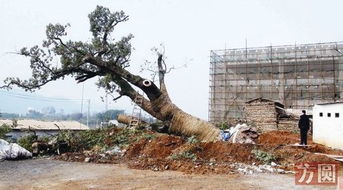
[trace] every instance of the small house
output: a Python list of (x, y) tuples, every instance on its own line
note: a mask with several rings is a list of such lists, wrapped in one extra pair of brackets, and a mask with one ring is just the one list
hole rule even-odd
[(250, 124), (254, 125), (259, 131), (264, 132), (278, 129), (278, 121), (279, 115), (283, 113), (284, 105), (281, 104), (281, 103), (266, 99), (262, 98), (256, 98), (258, 99), (253, 99), (245, 103), (245, 108), (244, 106), (247, 121), (249, 125)]
[(343, 133), (343, 102), (338, 102), (336, 103), (332, 103), (318, 104), (313, 107), (313, 141), (317, 143), (322, 144), (334, 148), (343, 149), (343, 139), (342, 141)]

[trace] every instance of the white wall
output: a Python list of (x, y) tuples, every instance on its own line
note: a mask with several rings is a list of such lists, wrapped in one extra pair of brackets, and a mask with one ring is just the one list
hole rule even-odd
[[(313, 108), (313, 141), (317, 143), (325, 145), (330, 147), (335, 148), (343, 149), (343, 103), (339, 103), (335, 104), (315, 105)], [(328, 117), (328, 113), (331, 113), (331, 117)], [(338, 112), (339, 117), (334, 116)], [(324, 115), (320, 116), (320, 114), (321, 113)]]

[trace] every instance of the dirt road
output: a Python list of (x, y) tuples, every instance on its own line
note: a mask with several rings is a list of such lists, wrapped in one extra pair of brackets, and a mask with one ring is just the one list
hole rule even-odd
[(335, 187), (301, 186), (295, 186), (293, 175), (260, 174), (256, 175), (188, 175), (178, 172), (171, 171), (157, 172), (146, 170), (136, 170), (127, 168), (125, 165), (119, 165), (66, 162), (46, 159), (32, 159), (34, 160), (12, 161), (8, 161), (0, 162), (0, 190), (6, 189), (14, 190), (18, 189), (29, 190), (67, 190), (71, 189), (75, 190), (92, 189), (178, 189), (185, 189), (189, 190), (196, 189), (269, 189), (273, 190), (278, 189), (336, 189)]

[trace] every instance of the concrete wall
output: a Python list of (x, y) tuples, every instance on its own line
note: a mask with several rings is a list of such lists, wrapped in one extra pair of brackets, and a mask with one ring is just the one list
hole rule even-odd
[[(338, 104), (333, 104), (315, 105), (313, 109), (313, 141), (317, 143), (325, 145), (330, 147), (335, 148), (343, 149), (343, 103), (336, 103)], [(336, 117), (336, 113), (338, 113), (340, 117)], [(331, 117), (328, 117), (328, 114), (331, 114)], [(322, 112), (322, 116), (320, 115)]]
[[(16, 139), (16, 140), (21, 138), (21, 137), (29, 135), (33, 135), (34, 134), (33, 132), (23, 131), (12, 131), (6, 134), (7, 137), (12, 139)], [(42, 131), (35, 131), (36, 135), (39, 137), (41, 137), (57, 135), (59, 132), (58, 130), (54, 130), (46, 131), (40, 130)]]

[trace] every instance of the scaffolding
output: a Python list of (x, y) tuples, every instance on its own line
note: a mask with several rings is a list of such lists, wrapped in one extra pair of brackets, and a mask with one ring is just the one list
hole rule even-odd
[(232, 119), (245, 118), (243, 109), (245, 102), (257, 98), (264, 98), (279, 102), (285, 105), (285, 108), (300, 109), (310, 109), (314, 104), (341, 101), (343, 100), (343, 42), (332, 42), (330, 43), (304, 44), (300, 45), (270, 46), (254, 48), (242, 48), (236, 49), (214, 50), (210, 51), (210, 80), (209, 121), (215, 123), (225, 121), (229, 121)]

